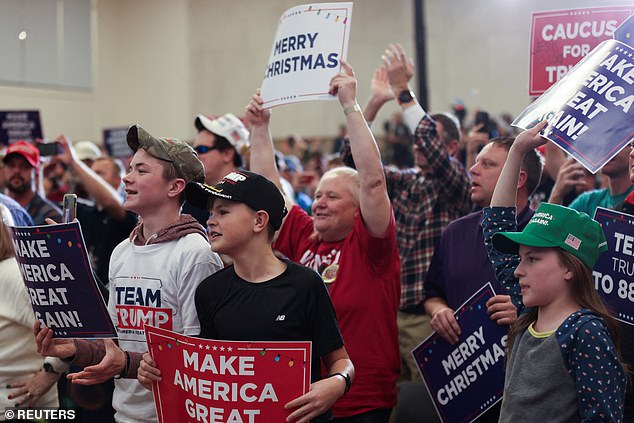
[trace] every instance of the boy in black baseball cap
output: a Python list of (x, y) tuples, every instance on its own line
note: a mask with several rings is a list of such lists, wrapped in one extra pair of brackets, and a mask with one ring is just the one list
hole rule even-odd
[(211, 209), (210, 201), (219, 198), (245, 204), (256, 212), (261, 210), (267, 212), (268, 220), (274, 231), (279, 229), (283, 219), (287, 213), (283, 196), (274, 183), (259, 174), (243, 170), (237, 170), (229, 173), (219, 182), (212, 186), (199, 183), (189, 183), (186, 188), (186, 197), (188, 202), (201, 209)]
[[(330, 406), (348, 390), (354, 376), (354, 368), (344, 347), (332, 304), (322, 279), (316, 272), (292, 262), (280, 259), (274, 254), (271, 244), (274, 232), (279, 229), (286, 212), (283, 195), (271, 181), (256, 173), (241, 170), (230, 173), (213, 186), (190, 182), (186, 189), (187, 201), (199, 207), (208, 207), (211, 213), (208, 223), (210, 238), (214, 251), (228, 255), (234, 264), (205, 279), (196, 290), (195, 301), (201, 327), (200, 337), (211, 339), (251, 341), (312, 341), (311, 390), (307, 393), (283, 406), (290, 411), (290, 421), (296, 421), (301, 417), (317, 422), (330, 420)], [(160, 372), (149, 354), (145, 354), (138, 375), (139, 381), (150, 390), (152, 382), (160, 381)], [(322, 362), (328, 372), (326, 378), (321, 375)]]

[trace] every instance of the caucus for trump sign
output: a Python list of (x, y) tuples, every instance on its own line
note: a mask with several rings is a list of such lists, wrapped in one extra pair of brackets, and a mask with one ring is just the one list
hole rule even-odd
[(529, 95), (536, 96), (542, 94), (552, 85), (559, 80), (576, 64), (601, 42), (613, 38), (614, 31), (624, 20), (634, 12), (634, 6), (605, 6), (578, 9), (545, 11), (533, 13), (532, 18), (530, 42), (530, 72)]
[(507, 337), (507, 326), (500, 326), (489, 318), (485, 303), (496, 294), (488, 282), (454, 313), (461, 329), (460, 341), (455, 345), (450, 345), (435, 332), (412, 351), (414, 357), (440, 418), (446, 423), (471, 422), (499, 401), (502, 397), (504, 381), (504, 353)]
[(249, 342), (210, 340), (191, 337), (151, 326), (144, 326), (149, 350), (161, 373), (162, 380), (153, 387), (154, 395), (159, 421), (167, 423), (182, 421), (214, 423), (226, 422), (239, 423), (255, 423), (284, 422), (292, 410), (283, 409), (286, 403), (308, 392), (310, 386), (311, 360), (311, 342)]
[(269, 108), (285, 104), (315, 100), (331, 100), (335, 98), (328, 94), (330, 79), (340, 71), (340, 59), (347, 57), (347, 52), (352, 11), (352, 3), (322, 3), (297, 6), (286, 11), (280, 19), (261, 89), (261, 95), (264, 107)]
[(10, 227), (17, 260), (36, 318), (53, 330), (55, 338), (115, 338), (116, 334), (102, 297), (93, 276), (80, 227), (78, 222), (64, 224), (30, 227)]

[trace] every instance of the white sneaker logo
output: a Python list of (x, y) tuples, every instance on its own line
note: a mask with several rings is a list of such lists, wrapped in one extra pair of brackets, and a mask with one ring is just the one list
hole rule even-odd
[(275, 320), (276, 321), (284, 321), (285, 319), (285, 315), (278, 315)]

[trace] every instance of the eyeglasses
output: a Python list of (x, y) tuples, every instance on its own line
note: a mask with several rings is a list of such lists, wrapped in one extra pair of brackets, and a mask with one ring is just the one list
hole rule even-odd
[(218, 149), (218, 147), (214, 145), (215, 146), (211, 146), (197, 145), (199, 146), (194, 146), (193, 149), (199, 154), (203, 154), (208, 152), (214, 150)]

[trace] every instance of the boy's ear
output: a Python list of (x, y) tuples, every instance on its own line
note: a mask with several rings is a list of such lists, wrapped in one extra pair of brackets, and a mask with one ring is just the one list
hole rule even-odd
[(269, 221), (269, 217), (268, 213), (262, 210), (258, 210), (260, 211), (256, 211), (255, 218), (254, 231), (258, 233), (267, 230)]
[(168, 195), (172, 197), (177, 197), (182, 193), (185, 188), (186, 184), (185, 180), (181, 178), (176, 178), (170, 182), (170, 186), (168, 191)]

